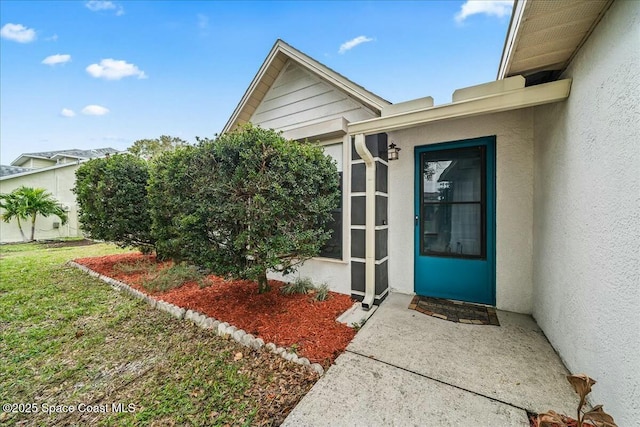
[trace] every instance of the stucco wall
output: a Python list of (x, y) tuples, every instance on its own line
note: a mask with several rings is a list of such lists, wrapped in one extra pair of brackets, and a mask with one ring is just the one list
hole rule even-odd
[(571, 371), (586, 373), (598, 381), (592, 393), (594, 403), (602, 403), (620, 426), (640, 426), (640, 410), (640, 103), (640, 37), (639, 2), (616, 1), (571, 63), (565, 75), (574, 79), (568, 102), (536, 108), (534, 115), (535, 154), (534, 213), (534, 316)]
[[(49, 192), (59, 201), (71, 209), (68, 213), (69, 222), (57, 229), (53, 228), (53, 222), (60, 222), (59, 218), (52, 216), (46, 218), (38, 216), (36, 222), (35, 239), (49, 239), (63, 237), (82, 236), (77, 219), (77, 209), (75, 196), (71, 191), (75, 184), (75, 172), (80, 165), (69, 165), (35, 173), (31, 173), (21, 176), (6, 178), (0, 181), (0, 193), (9, 193), (20, 186), (37, 187), (45, 188)], [(0, 241), (4, 243), (23, 241), (15, 220), (9, 223), (0, 222)], [(29, 237), (31, 228), (30, 223), (23, 223), (23, 229), (27, 237)]]
[(389, 133), (389, 141), (401, 146), (400, 159), (389, 163), (389, 284), (391, 289), (408, 293), (414, 292), (414, 161), (413, 148), (417, 146), (485, 136), (496, 135), (496, 302), (499, 309), (531, 314), (532, 306), (532, 221), (533, 199), (533, 133), (532, 112), (529, 108), (514, 111), (443, 122)]

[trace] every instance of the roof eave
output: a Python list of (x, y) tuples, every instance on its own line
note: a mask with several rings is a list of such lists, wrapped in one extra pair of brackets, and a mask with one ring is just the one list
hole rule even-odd
[(46, 160), (50, 160), (50, 158), (41, 156), (32, 155), (26, 154), (21, 154), (17, 159), (10, 163), (11, 166), (17, 166), (17, 162), (18, 163), (24, 159), (29, 159), (29, 158)]
[(85, 162), (90, 159), (84, 159), (77, 162), (73, 162), (58, 164), (47, 167), (39, 168), (28, 171), (4, 176), (0, 177), (0, 180), (12, 179), (37, 173), (45, 172), (65, 167), (76, 166)]
[(360, 89), (354, 83), (310, 57), (294, 48), (282, 40), (278, 39), (269, 53), (229, 119), (223, 128), (222, 133), (230, 132), (236, 125), (242, 112), (256, 89), (262, 81), (265, 75), (274, 61), (278, 54), (283, 54), (289, 59), (294, 61), (315, 73), (323, 79), (336, 86), (364, 104), (371, 109), (379, 114), (384, 106), (392, 105), (391, 103), (365, 89)]
[(530, 107), (564, 100), (569, 96), (572, 80), (566, 79), (552, 82), (467, 100), (424, 109), (416, 110), (400, 114), (351, 123), (347, 126), (349, 135), (362, 134), (368, 135), (404, 129), (429, 123), (441, 121), (494, 113)]
[(509, 67), (510, 69), (513, 50), (516, 45), (517, 39), (519, 35), (519, 29), (527, 3), (527, 0), (515, 0), (508, 31), (506, 36), (497, 77), (498, 80), (505, 78), (508, 75)]

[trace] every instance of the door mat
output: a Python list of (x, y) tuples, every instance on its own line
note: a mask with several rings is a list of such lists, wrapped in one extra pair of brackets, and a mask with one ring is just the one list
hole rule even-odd
[(495, 309), (491, 307), (443, 299), (419, 296), (415, 295), (410, 304), (409, 308), (430, 316), (454, 322), (471, 324), (500, 326)]

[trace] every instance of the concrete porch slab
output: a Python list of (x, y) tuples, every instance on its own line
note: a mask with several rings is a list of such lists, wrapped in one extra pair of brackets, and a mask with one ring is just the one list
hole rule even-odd
[[(550, 409), (567, 414), (574, 414), (578, 399), (565, 377), (569, 373), (531, 316), (498, 311), (500, 326), (474, 325), (455, 323), (429, 316), (407, 308), (412, 299), (411, 295), (392, 293), (358, 333), (346, 350), (486, 397), (534, 412), (544, 412)], [(423, 392), (419, 388), (415, 393), (423, 397)]]
[(383, 426), (453, 426), (472, 425), (502, 427), (529, 427), (526, 411), (465, 391), (383, 363), (363, 356), (346, 352), (337, 358), (336, 362), (294, 409), (284, 422), (283, 426), (364, 426), (368, 427)]
[(373, 314), (377, 310), (378, 306), (374, 306), (369, 310), (363, 310), (361, 301), (353, 304), (353, 306), (346, 311), (337, 318), (337, 322), (343, 323), (350, 327), (361, 327)]

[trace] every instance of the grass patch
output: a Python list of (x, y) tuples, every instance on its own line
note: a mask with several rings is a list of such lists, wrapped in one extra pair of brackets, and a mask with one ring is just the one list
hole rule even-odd
[[(127, 252), (112, 245), (98, 244), (82, 247), (47, 247), (37, 243), (0, 246), (0, 402), (77, 405), (132, 405), (133, 412), (53, 414), (19, 414), (0, 412), (0, 424), (5, 425), (254, 425), (277, 425), (313, 384), (315, 377), (305, 368), (293, 365), (267, 352), (255, 352), (152, 308), (65, 264), (70, 259)], [(238, 360), (233, 359), (239, 351), (245, 356)]]
[(187, 264), (179, 264), (161, 270), (150, 279), (144, 281), (143, 286), (152, 291), (165, 291), (179, 287), (188, 282), (194, 282), (198, 283), (200, 287), (205, 287), (208, 283), (205, 275), (195, 266)]
[(143, 258), (135, 261), (134, 263), (128, 262), (121, 262), (113, 266), (113, 270), (117, 273), (127, 274), (150, 273), (155, 273), (158, 269), (158, 263), (152, 262), (147, 258)]

